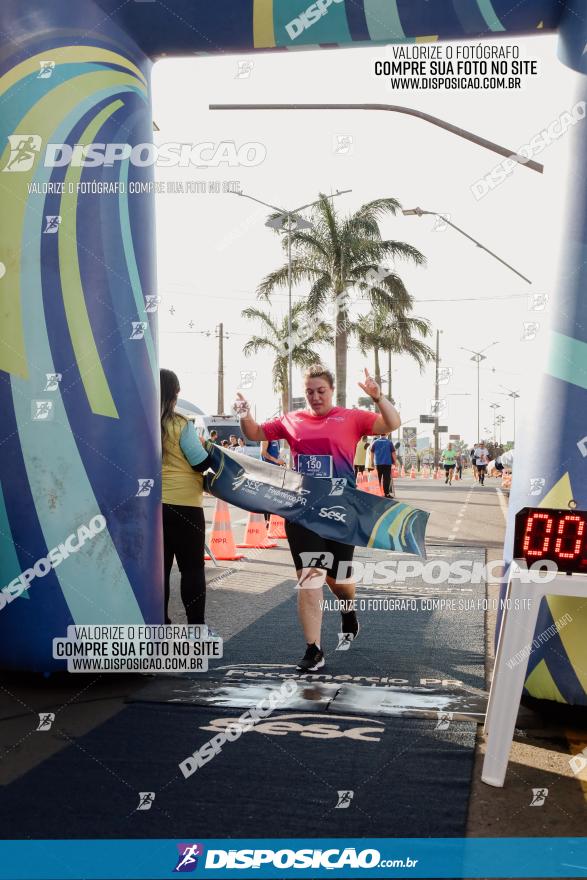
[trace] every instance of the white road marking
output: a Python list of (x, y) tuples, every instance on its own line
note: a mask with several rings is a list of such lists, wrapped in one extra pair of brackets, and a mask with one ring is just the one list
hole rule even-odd
[(500, 505), (504, 519), (507, 524), (508, 518), (508, 509), (506, 500), (504, 494), (500, 488), (496, 487), (496, 490), (500, 504)]

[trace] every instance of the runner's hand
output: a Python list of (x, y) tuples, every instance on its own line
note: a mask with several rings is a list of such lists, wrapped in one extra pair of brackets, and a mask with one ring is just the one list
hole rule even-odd
[(365, 368), (365, 379), (364, 383), (358, 383), (359, 387), (370, 397), (374, 400), (378, 400), (381, 395), (380, 388), (378, 384), (370, 375), (367, 368)]
[(240, 392), (237, 392), (236, 399), (233, 405), (233, 412), (241, 418), (244, 418), (250, 414), (250, 406), (248, 402)]

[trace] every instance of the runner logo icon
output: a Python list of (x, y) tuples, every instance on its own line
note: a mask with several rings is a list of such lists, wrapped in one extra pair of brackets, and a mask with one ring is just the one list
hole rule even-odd
[(346, 509), (340, 505), (335, 507), (329, 508), (322, 507), (319, 512), (320, 517), (329, 519), (333, 519), (339, 522), (346, 523)]
[(203, 855), (204, 849), (202, 845), (198, 843), (182, 843), (177, 845), (179, 855), (177, 864), (173, 870), (176, 872), (194, 872), (198, 863), (198, 857)]
[(349, 807), (354, 796), (354, 791), (350, 790), (337, 791), (338, 797), (338, 801), (334, 809), (345, 809)]
[(55, 719), (55, 713), (39, 713), (39, 724), (35, 731), (45, 731), (50, 730), (53, 723)]
[(322, 568), (327, 569), (332, 568), (334, 561), (334, 553), (328, 552), (304, 551), (299, 554), (304, 568)]
[(37, 135), (28, 135), (14, 134), (8, 136), (10, 151), (10, 156), (2, 172), (25, 172), (31, 170), (42, 143), (41, 137)]
[(155, 792), (139, 792), (139, 803), (136, 809), (139, 811), (143, 811), (150, 810), (155, 799)]
[(151, 491), (154, 486), (154, 480), (149, 478), (142, 478), (138, 480), (138, 490), (135, 497), (145, 497), (149, 496)]

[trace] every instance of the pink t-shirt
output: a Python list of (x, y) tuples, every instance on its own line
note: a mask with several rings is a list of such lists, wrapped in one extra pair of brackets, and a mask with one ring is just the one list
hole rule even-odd
[(262, 425), (267, 440), (287, 440), (291, 448), (296, 470), (298, 455), (328, 455), (332, 457), (332, 476), (345, 477), (354, 486), (354, 459), (357, 441), (364, 435), (373, 434), (373, 426), (379, 415), (365, 410), (334, 407), (324, 416), (317, 416), (306, 410), (295, 411), (267, 422)]

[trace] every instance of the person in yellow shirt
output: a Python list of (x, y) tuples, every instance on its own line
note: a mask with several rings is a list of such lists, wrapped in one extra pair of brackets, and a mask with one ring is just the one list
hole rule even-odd
[(359, 473), (363, 473), (365, 469), (367, 450), (369, 443), (367, 435), (363, 435), (357, 443), (355, 453), (354, 462), (355, 478)]
[(207, 452), (200, 440), (192, 422), (175, 412), (175, 407), (180, 390), (179, 380), (174, 372), (161, 368), (160, 373), (161, 402), (162, 490), (164, 557), (165, 622), (170, 623), (168, 608), (170, 592), (170, 575), (175, 557), (181, 575), (180, 588), (188, 624), (205, 624), (206, 585), (204, 562), (205, 538), (205, 522), (203, 510), (203, 472), (209, 468), (211, 463)]

